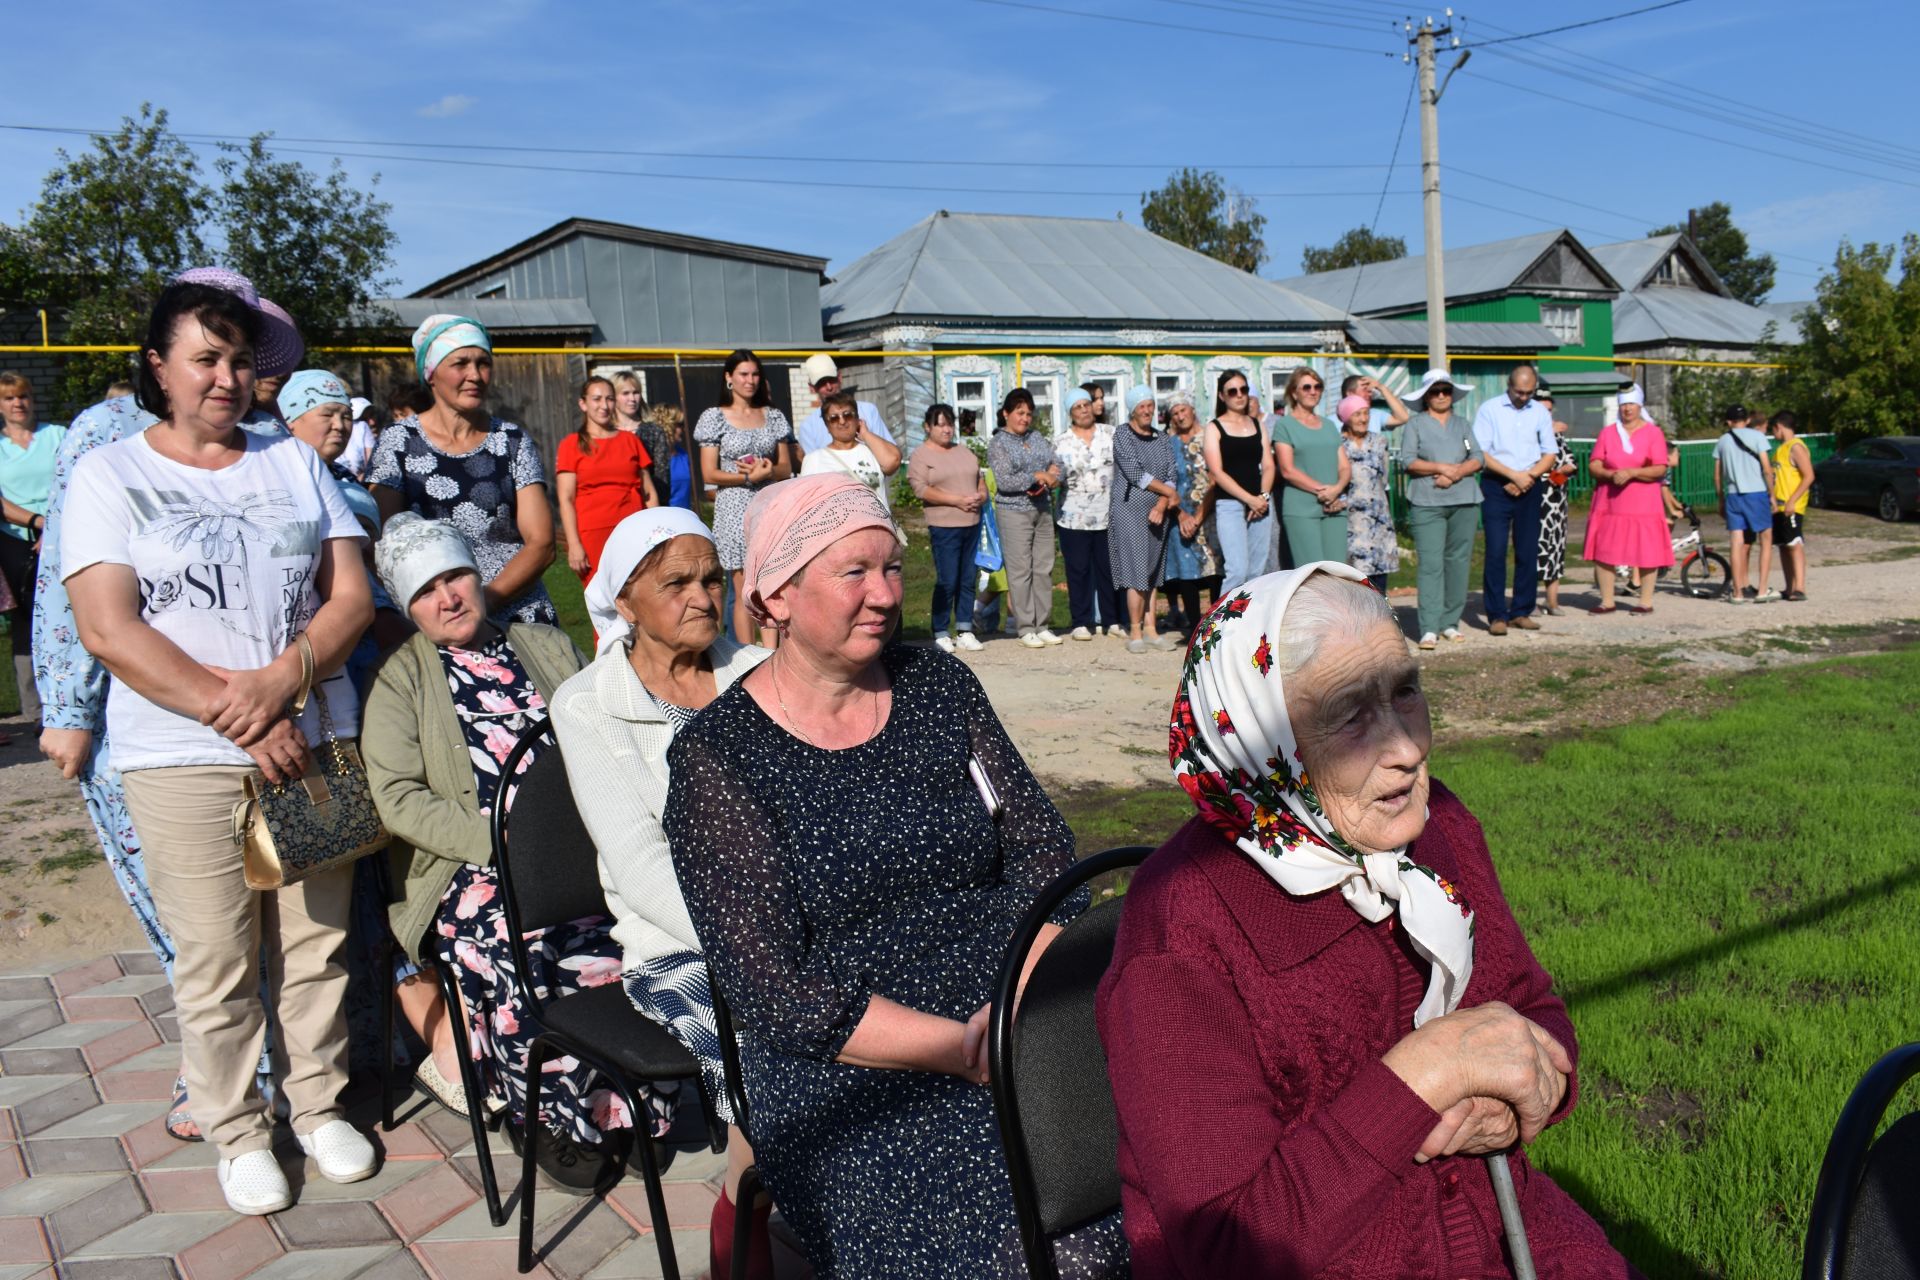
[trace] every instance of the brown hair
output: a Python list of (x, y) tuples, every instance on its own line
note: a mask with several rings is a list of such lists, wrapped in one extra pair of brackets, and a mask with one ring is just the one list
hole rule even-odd
[(1319, 382), (1324, 390), (1325, 380), (1312, 367), (1303, 365), (1295, 368), (1289, 376), (1281, 397), (1282, 407), (1289, 412), (1296, 406), (1296, 390), (1300, 381), (1310, 377)]
[[(589, 421), (583, 409), (580, 424), (575, 433), (576, 441), (582, 455), (590, 454), (592, 446), (589, 430)], [(613, 380), (601, 375), (594, 375), (587, 378), (581, 385), (578, 396), (578, 400), (585, 401), (589, 391), (597, 384), (606, 385), (611, 393), (615, 388)]]
[(31, 397), (34, 393), (30, 380), (20, 373), (12, 371), (0, 372), (0, 395), (13, 394), (23, 392)]

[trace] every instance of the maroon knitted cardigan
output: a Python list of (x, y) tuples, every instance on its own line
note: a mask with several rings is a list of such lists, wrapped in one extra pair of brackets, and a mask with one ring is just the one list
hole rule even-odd
[[(1508, 1277), (1498, 1208), (1481, 1158), (1458, 1156), (1416, 1165), (1413, 1157), (1439, 1117), (1380, 1060), (1407, 1033), (1429, 969), (1407, 945), (1393, 918), (1369, 925), (1335, 892), (1293, 898), (1211, 826), (1196, 817), (1148, 859), (1130, 884), (1112, 965), (1099, 988), (1098, 1016), (1117, 1107), (1125, 1227), (1137, 1280), (1237, 1277)], [(1435, 781), (1428, 824), (1409, 856), (1455, 883), (1476, 913), (1475, 963), (1462, 1006), (1503, 1000), (1577, 1052), (1572, 1025), (1506, 904), (1479, 824), (1457, 798)], [(1591, 1217), (1522, 1155), (1509, 1157), (1541, 1278), (1634, 1276)], [(1576, 1090), (1571, 1083), (1554, 1122), (1571, 1112)]]

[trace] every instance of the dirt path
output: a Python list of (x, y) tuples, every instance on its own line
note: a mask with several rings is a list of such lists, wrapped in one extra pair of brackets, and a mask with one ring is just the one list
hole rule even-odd
[[(1569, 587), (1562, 601), (1571, 610), (1537, 632), (1488, 637), (1478, 614), (1477, 591), (1470, 599), (1467, 640), (1423, 656), (1438, 729), (1446, 740), (1514, 733), (1544, 733), (1643, 718), (1677, 707), (1711, 705), (1731, 672), (1920, 640), (1920, 524), (1884, 525), (1867, 516), (1816, 511), (1809, 523), (1814, 552), (1808, 603), (1737, 607), (1661, 592), (1652, 618), (1589, 617), (1592, 586)], [(1118, 640), (1103, 639), (1036, 651), (999, 639), (968, 659), (1036, 773), (1056, 786), (1165, 786), (1166, 716), (1181, 659), (1179, 651), (1129, 655)], [(102, 858), (78, 791), (39, 756), (27, 726), (15, 720), (0, 722), (14, 742), (0, 749), (0, 971), (34, 961), (77, 959), (146, 945)], [(1411, 630), (1413, 599), (1395, 597), (1404, 624)]]

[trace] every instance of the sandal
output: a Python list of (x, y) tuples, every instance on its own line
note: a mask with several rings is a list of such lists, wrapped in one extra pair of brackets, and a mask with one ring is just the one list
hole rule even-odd
[(164, 1122), (166, 1131), (170, 1137), (183, 1142), (200, 1142), (205, 1140), (192, 1117), (184, 1074), (176, 1078), (172, 1101)]

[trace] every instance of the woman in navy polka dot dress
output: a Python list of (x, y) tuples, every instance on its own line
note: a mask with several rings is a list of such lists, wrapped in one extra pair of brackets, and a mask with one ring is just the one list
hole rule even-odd
[[(891, 643), (900, 613), (899, 539), (878, 500), (851, 477), (822, 474), (775, 485), (755, 500), (745, 574), (749, 604), (782, 633), (777, 654), (718, 697), (673, 743), (665, 824), (689, 911), (735, 1017), (755, 1155), (773, 1197), (821, 1277), (1025, 1275), (985, 1071), (984, 1018), (1004, 948), (1038, 891), (1073, 862), (1074, 837), (1006, 735), (975, 676), (946, 653)], [(1123, 1245), (1116, 1217), (1079, 1234), (1063, 1257), (1063, 1274), (1097, 1276)], [(969, 771), (975, 761), (997, 797), (997, 818)], [(1084, 891), (1054, 917), (1062, 925), (1086, 907)]]

